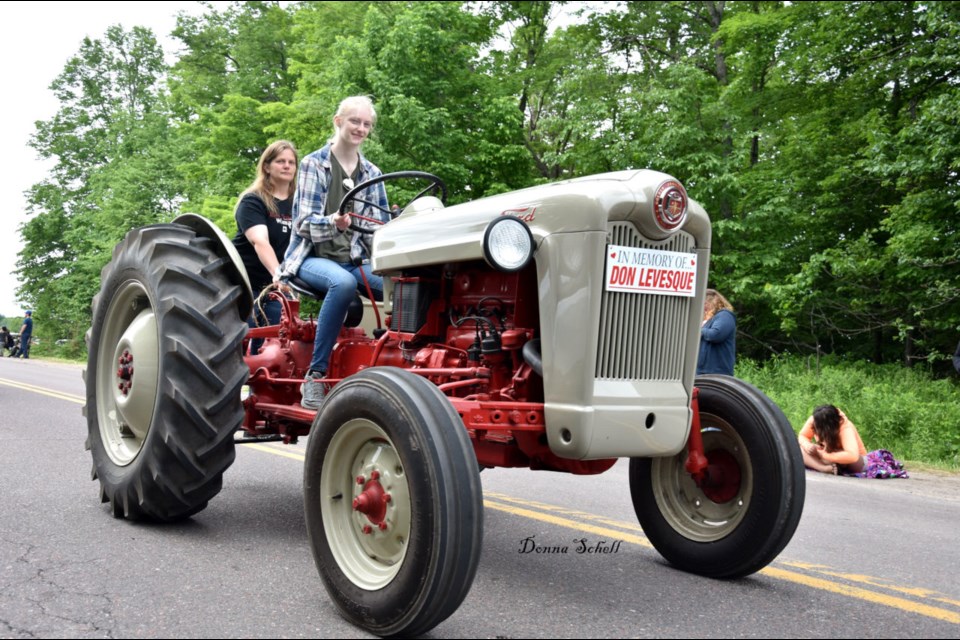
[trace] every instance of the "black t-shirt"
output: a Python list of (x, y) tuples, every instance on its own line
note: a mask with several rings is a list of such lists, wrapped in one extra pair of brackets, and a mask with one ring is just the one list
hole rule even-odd
[(292, 224), (292, 198), (281, 200), (274, 198), (280, 215), (271, 214), (260, 197), (252, 193), (247, 193), (242, 199), (235, 213), (238, 230), (233, 242), (242, 259), (250, 279), (253, 292), (257, 293), (272, 282), (273, 276), (262, 264), (253, 246), (243, 234), (250, 228), (259, 225), (266, 225), (270, 244), (276, 255), (278, 262), (282, 262), (290, 240)]

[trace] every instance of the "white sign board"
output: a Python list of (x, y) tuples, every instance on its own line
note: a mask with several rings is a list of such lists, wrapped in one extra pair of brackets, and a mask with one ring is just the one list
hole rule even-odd
[(605, 291), (616, 291), (693, 297), (696, 289), (696, 270), (697, 256), (695, 254), (608, 245), (605, 280)]

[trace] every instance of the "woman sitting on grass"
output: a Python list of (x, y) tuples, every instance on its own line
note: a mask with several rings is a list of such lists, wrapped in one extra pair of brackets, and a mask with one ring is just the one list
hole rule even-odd
[(862, 477), (884, 478), (891, 477), (908, 477), (901, 463), (896, 460), (890, 452), (882, 449), (868, 453), (855, 426), (843, 412), (833, 405), (820, 405), (805, 423), (798, 436), (805, 467), (821, 472)]

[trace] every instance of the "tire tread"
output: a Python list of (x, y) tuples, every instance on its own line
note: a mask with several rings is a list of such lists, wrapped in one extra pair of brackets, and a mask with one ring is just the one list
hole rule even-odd
[[(101, 499), (109, 503), (113, 515), (133, 520), (177, 521), (199, 512), (221, 490), (223, 473), (235, 459), (233, 433), (244, 417), (238, 391), (249, 374), (239, 349), (247, 328), (234, 307), (240, 295), (230, 280), (230, 265), (215, 254), (212, 242), (184, 226), (167, 224), (132, 230), (114, 249), (113, 260), (101, 270), (101, 290), (93, 297), (93, 325), (88, 338), (89, 352), (86, 411), (94, 461), (93, 476), (100, 481)], [(160, 343), (157, 401), (151, 424), (138, 456), (123, 468), (113, 463), (103, 450), (97, 415), (97, 367), (110, 364), (97, 362), (101, 329), (111, 296), (126, 278), (136, 278), (147, 291), (156, 315)]]

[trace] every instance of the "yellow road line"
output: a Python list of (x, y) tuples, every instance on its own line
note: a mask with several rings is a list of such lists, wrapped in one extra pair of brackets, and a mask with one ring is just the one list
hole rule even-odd
[(952, 600), (935, 591), (923, 588), (905, 587), (896, 585), (887, 580), (866, 575), (858, 574), (851, 574), (839, 572), (827, 566), (793, 561), (789, 561), (782, 564), (814, 573), (819, 573), (827, 576), (839, 578), (851, 582), (860, 583), (893, 591), (920, 598), (927, 598), (955, 606), (960, 607), (960, 601)]
[(252, 449), (304, 462), (305, 458), (304, 454), (286, 451), (268, 445), (253, 443), (244, 443), (243, 448)]
[(760, 572), (762, 574), (833, 593), (883, 605), (890, 607), (960, 625), (960, 613), (911, 601), (899, 597), (886, 595), (858, 587), (854, 587), (769, 566)]
[(53, 391), (33, 385), (16, 381), (0, 378), (0, 384), (11, 387), (56, 398), (65, 400), (79, 404), (85, 404), (85, 398), (81, 396)]
[[(638, 525), (618, 521), (594, 514), (565, 508), (540, 502), (522, 499), (496, 492), (488, 492), (484, 501), (485, 507), (506, 513), (616, 540), (620, 540), (647, 548), (653, 547), (643, 535), (634, 534), (629, 531), (643, 531)], [(882, 593), (768, 565), (759, 572), (764, 575), (812, 588), (909, 612), (960, 625), (960, 613)], [(825, 566), (798, 562), (783, 562), (784, 565), (838, 579), (884, 589), (923, 599), (928, 599), (960, 608), (960, 602), (928, 589), (899, 586), (871, 576), (838, 572)], [(50, 390), (31, 384), (0, 378), (2, 385), (80, 404), (85, 402), (85, 397)], [(245, 447), (303, 462), (305, 458), (302, 453), (286, 451), (267, 445), (251, 443)], [(579, 521), (564, 516), (577, 517)], [(600, 523), (591, 524), (581, 520)]]
[[(484, 506), (491, 509), (577, 531), (626, 542), (647, 548), (653, 548), (651, 543), (641, 534), (635, 534), (630, 531), (642, 531), (639, 525), (618, 521), (597, 515), (530, 500), (523, 499), (496, 492), (485, 492)], [(857, 599), (960, 625), (960, 613), (894, 596), (775, 567), (769, 566), (758, 572), (769, 577), (836, 594)], [(833, 571), (826, 567), (795, 562), (782, 562), (782, 564), (848, 581), (861, 583), (951, 605), (958, 603), (931, 590), (896, 586), (876, 578)], [(273, 447), (262, 445), (248, 445), (261, 451), (302, 461), (304, 456), (298, 453), (285, 452)], [(565, 515), (599, 523), (593, 524), (571, 519)]]
[(545, 503), (523, 499), (495, 492), (485, 492), (483, 496), (506, 502), (525, 506), (534, 509), (538, 509), (570, 516), (629, 531), (634, 531), (642, 534), (642, 527), (637, 523), (629, 523), (612, 519), (608, 517), (552, 505)]
[[(830, 581), (783, 569), (768, 566), (759, 572), (764, 575), (809, 587), (914, 613), (960, 625), (960, 613), (861, 588)], [(622, 532), (616, 530), (582, 523), (558, 516), (500, 503), (485, 499), (484, 503), (485, 507), (579, 531), (583, 531), (615, 540), (621, 540), (651, 549), (651, 543), (644, 537)], [(853, 574), (845, 574), (838, 572), (821, 572), (841, 579), (856, 580), (878, 587), (899, 590), (923, 598), (936, 593), (928, 590), (901, 588), (884, 584), (879, 580)], [(808, 569), (815, 567), (798, 563), (783, 563)], [(503, 499), (503, 494), (496, 494), (499, 498)]]
[(645, 537), (579, 522), (558, 516), (504, 504), (484, 499), (485, 507), (567, 528), (624, 541), (652, 549), (652, 545)]
[[(534, 501), (526, 500), (490, 491), (484, 501), (485, 507), (526, 518), (540, 521), (566, 528), (623, 541), (647, 548), (652, 548), (651, 543), (643, 536), (628, 531), (643, 531), (638, 525), (622, 522), (597, 515)], [(960, 625), (960, 613), (877, 592), (775, 567), (769, 566), (759, 572), (763, 575), (840, 595), (878, 604)], [(920, 588), (901, 587), (873, 577), (856, 574), (848, 574), (831, 570), (827, 567), (797, 562), (783, 562), (784, 565), (848, 581), (899, 592), (920, 598), (927, 598), (949, 605), (960, 606), (960, 602), (933, 591)], [(0, 384), (80, 404), (86, 402), (82, 396), (53, 391), (25, 383), (0, 378)], [(286, 451), (266, 445), (251, 443), (244, 447), (303, 462), (305, 458), (302, 453)], [(570, 519), (565, 515), (600, 523), (606, 527)]]
[[(960, 613), (955, 612), (868, 590), (769, 566), (760, 571), (761, 574), (813, 588), (863, 600), (957, 624), (960, 624)], [(584, 524), (573, 520), (524, 508), (503, 504), (486, 499), (484, 503), (485, 507), (579, 531), (583, 531), (604, 537), (621, 540), (652, 549), (651, 543), (644, 537), (602, 527)], [(920, 589), (899, 588), (868, 576), (825, 571), (821, 573), (843, 579), (863, 582), (872, 586), (897, 590), (922, 598), (933, 595), (940, 595), (932, 591)], [(808, 569), (815, 566), (798, 563), (783, 563)], [(503, 494), (495, 494), (498, 498), (503, 499)], [(514, 498), (512, 502), (523, 502)], [(945, 601), (937, 597), (937, 601)]]

